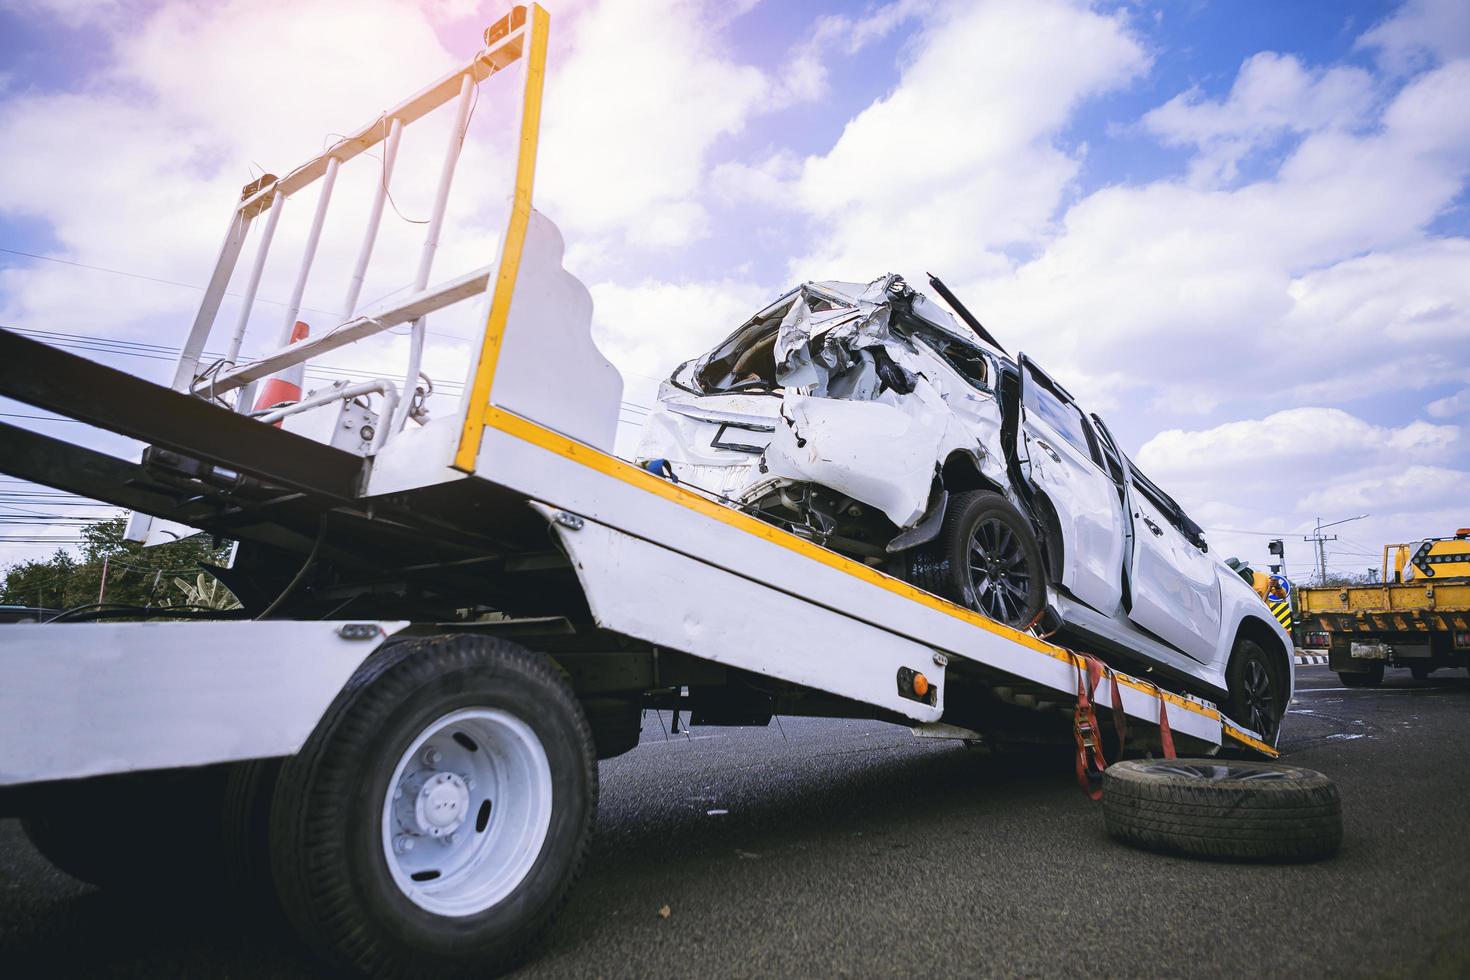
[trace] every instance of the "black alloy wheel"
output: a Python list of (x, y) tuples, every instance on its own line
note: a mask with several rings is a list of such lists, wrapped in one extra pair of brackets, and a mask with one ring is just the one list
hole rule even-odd
[(1276, 707), (1269, 668), (1261, 661), (1252, 658), (1246, 666), (1244, 692), (1248, 709), (1248, 722), (1255, 731), (1263, 733), (1273, 733), (1280, 720)]
[(1251, 729), (1269, 744), (1275, 745), (1286, 706), (1284, 686), (1264, 649), (1252, 640), (1244, 639), (1239, 642), (1228, 669), (1229, 717), (1234, 721)]
[(991, 517), (977, 522), (970, 536), (968, 557), (969, 585), (979, 610), (995, 620), (1010, 623), (1022, 622), (1023, 612), (1029, 607), (1034, 585), (1027, 555), (1019, 536), (997, 518)]
[(934, 540), (912, 550), (908, 562), (908, 579), (917, 586), (1013, 628), (1026, 630), (1044, 613), (1047, 597), (1047, 585), (1040, 547), (1028, 520), (1002, 494), (980, 490), (955, 493), (951, 498), (941, 530)]

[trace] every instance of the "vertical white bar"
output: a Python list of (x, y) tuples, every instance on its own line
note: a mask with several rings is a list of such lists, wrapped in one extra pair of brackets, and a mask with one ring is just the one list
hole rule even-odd
[(378, 233), (389, 183), (393, 172), (398, 146), (402, 131), (402, 123), (397, 117), (391, 120), (389, 131), (384, 144), (381, 177), (375, 192), (364, 238), (342, 310), (341, 321), (345, 322), (351, 319), (355, 311)]
[(301, 266), (291, 296), (277, 346), (283, 347), (290, 343), (292, 331), (299, 315), (308, 278), (321, 235), (328, 206), (340, 163), (336, 157), (330, 157), (322, 181), (319, 199), (306, 244)]
[(201, 301), (193, 324), (180, 354), (172, 384), (173, 389), (184, 391), (189, 390), (199, 367), (199, 362), (215, 321), (220, 306), (246, 237), (251, 220), (237, 207), (233, 213), (212, 274)]
[[(415, 291), (422, 290), (427, 286), (446, 210), (450, 188), (457, 162), (466, 134), (475, 83), (473, 74), (467, 72), (462, 78), (455, 125), (451, 132), (425, 242), (422, 249), (418, 271), (415, 280)], [(406, 424), (421, 363), (424, 340), (425, 318), (421, 317), (413, 322), (410, 338), (409, 363), (403, 387), (404, 394), (392, 423), (392, 431), (397, 432)]]
[(243, 295), (241, 308), (227, 352), (225, 362), (227, 368), (237, 362), (240, 349), (247, 327), (267, 257), (284, 205), (284, 196), (277, 190), (273, 195), (266, 223)]

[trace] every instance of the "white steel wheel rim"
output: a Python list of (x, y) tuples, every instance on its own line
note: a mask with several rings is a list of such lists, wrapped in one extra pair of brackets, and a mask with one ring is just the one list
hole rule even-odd
[(553, 792), (550, 763), (539, 739), (527, 723), (501, 709), (469, 708), (446, 714), (426, 727), (401, 756), (390, 779), (382, 810), (382, 846), (389, 873), (400, 891), (417, 906), (435, 915), (459, 917), (473, 915), (500, 903), (526, 878), (537, 858), (550, 828)]

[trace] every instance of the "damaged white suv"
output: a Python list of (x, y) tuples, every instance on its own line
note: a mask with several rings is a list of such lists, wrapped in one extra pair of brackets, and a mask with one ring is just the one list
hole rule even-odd
[(866, 284), (810, 281), (782, 295), (706, 355), (681, 364), (662, 386), (638, 451), (638, 461), (650, 469), (1020, 630), (1042, 622), (1068, 639), (1111, 658), (1125, 658), (1209, 698), (1227, 697), (1230, 716), (1274, 741), (1292, 687), (1291, 642), (1251, 587), (1209, 552), (1201, 528), (1122, 453), (1100, 417), (1082, 412), (1070, 394), (1023, 354), (1013, 360), (938, 279), (930, 281), (967, 325), (893, 274)]

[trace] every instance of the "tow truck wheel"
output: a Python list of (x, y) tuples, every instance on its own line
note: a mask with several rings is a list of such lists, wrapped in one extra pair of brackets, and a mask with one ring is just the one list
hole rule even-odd
[(559, 911), (587, 853), (597, 795), (595, 753), (589, 725), (561, 672), (548, 658), (497, 638), (466, 635), (400, 642), (380, 651), (355, 675), (299, 754), (284, 763), (277, 783), (271, 818), (272, 867), (282, 904), (301, 937), (333, 964), (379, 977), (488, 975), (512, 967)]
[(1029, 628), (1042, 614), (1046, 600), (1045, 578), (1040, 549), (1027, 520), (1000, 494), (989, 491), (973, 491), (956, 494), (950, 502), (941, 531), (931, 543), (916, 549), (910, 564), (912, 581), (917, 585), (1017, 629)]
[(1268, 744), (1274, 745), (1278, 737), (1281, 719), (1286, 706), (1285, 687), (1271, 659), (1257, 643), (1248, 639), (1241, 639), (1227, 667), (1228, 713), (1231, 719), (1252, 729)]
[(1420, 665), (1416, 664), (1410, 666), (1411, 675), (1414, 680), (1420, 682), (1427, 681), (1430, 677), (1433, 669), (1428, 665)]

